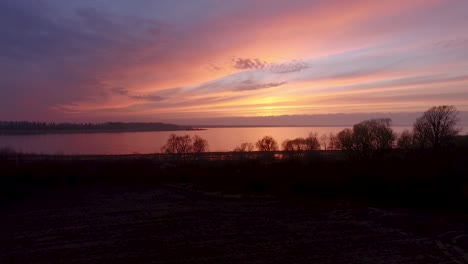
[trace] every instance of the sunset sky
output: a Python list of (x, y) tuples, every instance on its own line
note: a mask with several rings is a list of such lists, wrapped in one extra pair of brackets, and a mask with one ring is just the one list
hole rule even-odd
[(460, 111), (468, 111), (468, 0), (394, 0), (390, 1), (358, 0), (306, 0), (302, 1), (248, 0), (165, 0), (82, 0), (78, 1), (48, 0), (0, 0), (0, 120), (84, 121), (107, 120), (136, 121), (171, 121), (231, 117), (352, 113), (422, 112), (432, 106), (443, 104), (455, 105)]

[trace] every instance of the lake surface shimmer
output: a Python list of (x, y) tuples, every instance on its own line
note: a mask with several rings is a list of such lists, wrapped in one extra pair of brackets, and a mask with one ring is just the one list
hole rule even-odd
[[(264, 136), (271, 136), (276, 139), (279, 145), (286, 139), (293, 139), (299, 137), (305, 137), (311, 132), (321, 134), (337, 133), (346, 127), (245, 127), (243, 128), (210, 128), (205, 130), (191, 131), (167, 131), (145, 132), (101, 133), (67, 134), (14, 135), (4, 135), (0, 136), (0, 148), (8, 147), (20, 152), (44, 154), (144, 154), (160, 152), (161, 147), (165, 144), (170, 134), (183, 135), (198, 135), (207, 140), (209, 144), (209, 151), (231, 151), (242, 143), (247, 142), (254, 143)], [(399, 126), (393, 128), (395, 132), (400, 133), (406, 129), (411, 129), (411, 127)], [(464, 128), (462, 133), (465, 133), (468, 129)]]

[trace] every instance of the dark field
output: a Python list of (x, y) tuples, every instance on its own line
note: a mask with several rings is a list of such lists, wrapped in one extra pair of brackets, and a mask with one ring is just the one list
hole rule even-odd
[(1, 162), (0, 247), (0, 263), (457, 263), (468, 263), (467, 156), (459, 152), (399, 155), (380, 160), (364, 161), (335, 160), (315, 155), (306, 159), (275, 160), (270, 157), (255, 160), (201, 161), (180, 160), (169, 162), (156, 161), (153, 156), (135, 156), (117, 160), (113, 159), (78, 160), (71, 157), (64, 159), (21, 159)]

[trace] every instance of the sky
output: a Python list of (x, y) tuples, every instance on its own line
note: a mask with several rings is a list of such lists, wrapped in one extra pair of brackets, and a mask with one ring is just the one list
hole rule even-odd
[(461, 111), (468, 111), (468, 0), (401, 0), (385, 1), (363, 0), (166, 0), (87, 0), (73, 1), (51, 0), (0, 0), (0, 120), (83, 121), (144, 121), (195, 122), (199, 120), (221, 120), (232, 117), (244, 117), (347, 114), (422, 112), (435, 105), (454, 105)]

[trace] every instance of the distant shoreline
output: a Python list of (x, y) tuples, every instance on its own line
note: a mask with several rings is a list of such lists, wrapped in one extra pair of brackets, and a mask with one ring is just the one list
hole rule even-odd
[(198, 125), (194, 127), (207, 128), (254, 128), (273, 127), (352, 127), (352, 125), (205, 125)]
[[(197, 125), (192, 127), (207, 128), (273, 128), (277, 127), (281, 128), (292, 127), (339, 127), (337, 128), (345, 127), (353, 128), (353, 125)], [(412, 127), (412, 125), (392, 125), (392, 127)]]
[(165, 132), (188, 131), (194, 131), (207, 130), (202, 128), (182, 128), (180, 129), (169, 129), (165, 130), (163, 129), (159, 130), (155, 129), (143, 130), (97, 130), (93, 131), (85, 130), (77, 130), (55, 131), (10, 131), (6, 132), (4, 131), (0, 131), (0, 136), (17, 135), (39, 135), (52, 134), (50, 135), (57, 134), (87, 134), (110, 133), (122, 133), (145, 132)]
[(25, 135), (48, 134), (72, 134), (95, 133), (114, 133), (137, 132), (171, 131), (187, 131), (200, 130), (202, 129), (191, 126), (171, 124), (161, 123), (134, 123), (112, 122), (94, 124), (90, 123), (52, 123), (38, 122), (16, 121), (0, 121), (0, 135)]

